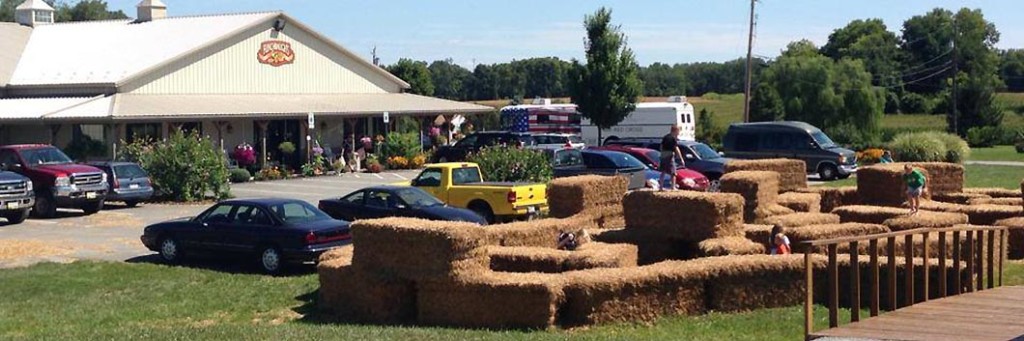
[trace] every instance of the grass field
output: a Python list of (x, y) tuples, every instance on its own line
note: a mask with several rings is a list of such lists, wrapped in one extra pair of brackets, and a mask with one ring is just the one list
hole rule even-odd
[(975, 161), (1009, 161), (1024, 162), (1024, 154), (1018, 153), (1014, 146), (997, 146), (989, 148), (972, 148), (971, 151), (970, 160)]
[[(25, 268), (0, 270), (0, 340), (32, 339), (90, 340), (99, 339), (195, 340), (339, 339), (358, 340), (589, 340), (658, 339), (716, 340), (796, 340), (802, 337), (802, 307), (759, 310), (743, 313), (664, 318), (652, 324), (618, 324), (574, 330), (520, 331), (467, 330), (443, 328), (370, 326), (327, 323), (319, 320), (315, 308), (317, 277), (314, 273), (283, 277), (226, 273), (213, 270), (159, 265), (100, 262), (81, 262), (70, 264), (43, 264)], [(1024, 284), (1024, 265), (1010, 264), (1005, 272), (1008, 285)], [(818, 307), (816, 322), (820, 329), (827, 325), (827, 312)]]
[[(1012, 189), (1020, 189), (1020, 185), (1021, 179), (1024, 179), (1024, 167), (1010, 166), (970, 165), (965, 165), (965, 187), (998, 187)], [(825, 183), (824, 186), (834, 187), (851, 186), (856, 186), (856, 177), (843, 180), (835, 181)]]

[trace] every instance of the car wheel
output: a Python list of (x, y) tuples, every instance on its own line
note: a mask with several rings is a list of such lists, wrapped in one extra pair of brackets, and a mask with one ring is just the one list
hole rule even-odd
[(492, 210), (488, 204), (480, 201), (477, 201), (469, 204), (467, 208), (481, 216), (488, 224), (492, 224), (496, 221)]
[(36, 216), (40, 218), (51, 218), (55, 216), (57, 207), (52, 194), (44, 193), (37, 195), (35, 204), (33, 208), (32, 213)]
[(836, 166), (832, 165), (822, 165), (819, 170), (819, 175), (820, 179), (824, 181), (828, 181), (835, 180), (838, 175), (838, 171)]
[(20, 211), (11, 213), (5, 216), (10, 224), (19, 224), (25, 221), (28, 217), (30, 213), (30, 210), (26, 209)]
[(164, 262), (173, 264), (179, 262), (182, 257), (182, 251), (179, 244), (175, 239), (171, 238), (165, 238), (160, 241), (159, 246), (159, 254), (161, 258)]
[(85, 204), (82, 208), (85, 214), (89, 215), (94, 214), (98, 212), (103, 209), (104, 205), (104, 200), (99, 200), (101, 201), (92, 202)]
[(125, 203), (127, 207), (132, 208), (136, 207), (139, 203), (138, 201), (134, 200), (127, 200), (129, 201), (125, 201)]
[(284, 261), (280, 252), (277, 248), (271, 247), (264, 247), (258, 254), (258, 264), (263, 272), (269, 274), (276, 274), (280, 272)]

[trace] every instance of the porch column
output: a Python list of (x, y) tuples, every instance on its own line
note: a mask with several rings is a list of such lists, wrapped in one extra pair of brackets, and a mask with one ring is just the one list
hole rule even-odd
[(222, 153), (225, 153), (225, 147), (223, 133), (229, 123), (228, 121), (214, 121), (215, 126), (218, 134), (219, 146)]
[(257, 126), (259, 130), (261, 139), (261, 169), (266, 168), (267, 156), (267, 133), (269, 121), (262, 120), (260, 121), (256, 121)]
[(56, 143), (57, 137), (63, 125), (59, 124), (52, 124), (50, 126), (49, 124), (50, 134), (49, 144), (51, 145), (55, 145)]

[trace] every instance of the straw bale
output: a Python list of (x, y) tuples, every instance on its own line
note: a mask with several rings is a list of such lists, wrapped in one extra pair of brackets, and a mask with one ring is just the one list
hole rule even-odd
[(787, 207), (776, 204), (772, 204), (774, 205), (760, 207), (756, 210), (755, 215), (755, 220), (750, 223), (764, 223), (766, 219), (776, 216), (793, 214), (797, 212)]
[(634, 229), (621, 229), (617, 230), (599, 230), (592, 234), (592, 239), (599, 242), (615, 244), (631, 244), (637, 246), (637, 260), (639, 265), (647, 265), (669, 260), (679, 260), (695, 258), (698, 254), (696, 243), (676, 240)]
[(484, 272), (472, 277), (455, 279), (422, 281), (418, 283), (417, 306), (419, 324), (470, 328), (517, 329), (546, 329), (554, 326), (558, 315), (558, 308), (564, 299), (562, 275), (530, 273)]
[(949, 203), (927, 200), (923, 200), (919, 202), (919, 209), (923, 210), (943, 212), (962, 212), (964, 205)]
[(1008, 197), (1000, 198), (988, 198), (980, 198), (972, 199), (967, 203), (970, 205), (981, 205), (986, 204), (999, 205), (1016, 206), (1020, 206), (1024, 205), (1024, 198), (1017, 197), (1007, 198)]
[(627, 230), (637, 230), (640, 234), (653, 235), (682, 241), (697, 242), (710, 238), (729, 236), (742, 236), (742, 226), (743, 198), (737, 194), (721, 193), (708, 193), (688, 191), (632, 191), (625, 196), (623, 203)]
[(948, 203), (959, 204), (967, 204), (973, 200), (982, 199), (991, 199), (991, 197), (982, 194), (972, 193), (965, 193), (961, 192), (959, 193), (936, 193), (931, 195), (931, 199), (935, 201)]
[(851, 236), (858, 236), (890, 232), (890, 229), (883, 225), (862, 223), (842, 223), (840, 224), (829, 224), (811, 225), (788, 228), (785, 229), (785, 235), (789, 238), (793, 252), (803, 252), (806, 248), (801, 243), (807, 241), (826, 239)]
[(996, 222), (995, 226), (1002, 226), (1009, 227), (1008, 232), (1008, 240), (1007, 244), (1008, 250), (1008, 259), (1024, 259), (1024, 217), (1017, 217), (1015, 218), (1003, 219)]
[(885, 220), (882, 224), (888, 227), (893, 231), (899, 231), (920, 228), (937, 228), (950, 227), (959, 224), (964, 224), (968, 222), (968, 216), (964, 214), (958, 213), (920, 211), (919, 211), (917, 214), (899, 216)]
[(777, 200), (778, 204), (789, 208), (797, 212), (805, 212), (812, 213), (821, 212), (821, 204), (822, 198), (821, 194), (813, 193), (788, 192), (780, 194)]
[(844, 206), (833, 209), (832, 213), (838, 215), (843, 223), (851, 222), (874, 224), (880, 224), (889, 219), (907, 215), (910, 213), (907, 209), (891, 207), (856, 205), (851, 206)]
[(580, 237), (585, 230), (598, 228), (594, 221), (581, 216), (564, 219), (551, 218), (494, 225), (490, 225), (483, 229), (481, 235), (486, 237), (487, 244), (499, 246), (526, 246), (552, 248), (557, 248), (559, 233), (568, 231)]
[[(857, 177), (859, 194), (864, 203), (887, 206), (901, 206), (905, 200), (906, 187), (902, 178), (904, 163), (891, 163), (889, 164), (880, 164), (859, 168)], [(909, 163), (926, 174), (928, 191), (931, 195), (963, 192), (964, 169), (962, 165), (949, 163), (926, 162), (924, 163)]]
[(783, 255), (779, 256), (759, 255), (746, 255), (742, 256), (709, 257), (688, 261), (700, 267), (707, 272), (708, 279), (706, 283), (708, 310), (726, 312), (790, 306), (796, 305), (803, 301), (805, 289), (804, 261), (802, 255)]
[(319, 294), (319, 308), (333, 317), (345, 321), (379, 324), (402, 324), (414, 322), (416, 313), (416, 295), (414, 282), (403, 280), (387, 280), (355, 270), (350, 264), (351, 258), (340, 257), (321, 262), (318, 267), (320, 285)]
[(386, 219), (363, 220), (352, 223), (353, 244), (358, 245), (353, 254), (353, 266), (358, 270), (386, 277), (413, 280), (457, 276), (469, 274), (487, 269), (488, 259), (483, 236), (484, 230), (476, 224), (462, 222), (436, 221), (408, 218), (384, 218)]
[(765, 246), (761, 244), (750, 240), (745, 237), (724, 237), (708, 239), (698, 243), (698, 248), (701, 255), (705, 257), (709, 257), (733, 255), (746, 255), (765, 254), (766, 250)]
[(1024, 207), (1020, 206), (994, 205), (984, 204), (982, 205), (976, 205), (964, 206), (960, 208), (960, 212), (968, 215), (970, 224), (977, 225), (984, 225), (989, 226), (993, 225), (999, 220), (1017, 217), (1024, 215)]
[(807, 170), (805, 162), (800, 160), (786, 159), (762, 159), (760, 160), (732, 160), (726, 164), (726, 173), (741, 171), (770, 171), (779, 173), (780, 177), (779, 184), (779, 189), (782, 193), (796, 190), (807, 187)]
[(705, 282), (704, 271), (690, 262), (673, 261), (660, 263), (654, 265), (628, 269), (596, 269), (566, 273), (568, 283), (565, 288), (566, 300), (561, 310), (564, 326), (571, 327), (616, 322), (654, 321), (663, 315), (693, 315), (705, 313)]
[(969, 193), (985, 195), (994, 198), (1018, 198), (1022, 196), (1021, 191), (1016, 190), (1012, 189), (998, 188), (964, 188), (963, 191), (965, 193)]
[(554, 273), (595, 268), (637, 267), (637, 246), (629, 244), (607, 244), (598, 242), (585, 244), (573, 251), (560, 250), (548, 248), (528, 247), (489, 247), (491, 271), (503, 272), (533, 272)]
[(779, 177), (778, 173), (766, 171), (735, 171), (722, 176), (720, 180), (720, 191), (728, 193), (736, 193), (742, 195), (745, 201), (744, 208), (744, 221), (748, 223), (755, 223), (771, 215), (770, 207), (777, 205)]
[(840, 223), (840, 216), (828, 213), (792, 213), (794, 214), (779, 215), (768, 218), (763, 222), (767, 225), (779, 225), (783, 227), (795, 227), (808, 225), (827, 224), (835, 224)]
[(770, 225), (744, 224), (745, 236), (748, 240), (761, 244), (767, 251), (771, 246), (771, 232), (774, 226)]
[(621, 202), (615, 204), (590, 207), (585, 209), (573, 217), (592, 221), (599, 229), (619, 229), (624, 227), (625, 223), (623, 209)]
[(796, 192), (805, 193), (815, 193), (821, 195), (820, 211), (826, 213), (830, 212), (836, 207), (860, 204), (860, 198), (856, 186), (833, 187), (816, 186), (798, 189)]
[(335, 259), (347, 259), (348, 264), (351, 264), (351, 260), (353, 255), (354, 250), (354, 246), (349, 245), (347, 246), (339, 247), (327, 251), (320, 255), (317, 262), (324, 262)]
[(547, 186), (547, 193), (550, 215), (557, 218), (564, 218), (577, 214), (590, 207), (614, 204), (621, 202), (623, 195), (627, 192), (629, 179), (623, 176), (584, 175), (571, 177), (553, 179)]

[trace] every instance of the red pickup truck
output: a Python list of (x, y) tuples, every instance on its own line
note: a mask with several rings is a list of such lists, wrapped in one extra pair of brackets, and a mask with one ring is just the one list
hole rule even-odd
[(82, 209), (86, 214), (93, 214), (102, 209), (107, 192), (107, 175), (99, 169), (91, 166), (76, 164), (59, 149), (51, 145), (16, 145), (0, 146), (0, 168), (26, 176), (32, 181), (35, 194), (35, 201), (32, 213), (37, 216), (47, 218), (55, 216), (57, 207)]

